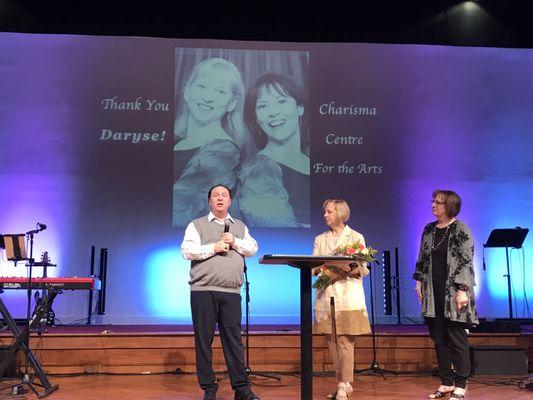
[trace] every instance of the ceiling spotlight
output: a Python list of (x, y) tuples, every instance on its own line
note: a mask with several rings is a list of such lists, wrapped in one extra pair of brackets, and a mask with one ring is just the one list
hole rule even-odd
[(464, 9), (464, 10), (468, 12), (472, 12), (478, 9), (479, 9), (479, 5), (474, 1), (466, 1), (462, 4)]

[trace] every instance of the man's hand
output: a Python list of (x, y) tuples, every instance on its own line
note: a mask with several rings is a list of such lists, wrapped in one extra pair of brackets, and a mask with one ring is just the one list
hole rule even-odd
[(231, 247), (233, 246), (235, 242), (235, 238), (233, 234), (229, 232), (225, 233), (224, 232), (221, 236), (221, 241), (225, 243)]
[(214, 244), (214, 249), (215, 253), (227, 253), (229, 250), (230, 245), (221, 240)]

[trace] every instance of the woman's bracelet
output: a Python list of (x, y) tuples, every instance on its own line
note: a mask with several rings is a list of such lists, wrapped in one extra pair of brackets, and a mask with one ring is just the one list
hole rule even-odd
[(456, 288), (461, 291), (465, 291), (465, 292), (469, 290), (469, 287), (467, 285), (463, 284), (455, 284)]

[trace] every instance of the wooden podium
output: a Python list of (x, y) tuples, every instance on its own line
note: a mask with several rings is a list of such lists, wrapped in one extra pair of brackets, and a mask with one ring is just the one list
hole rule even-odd
[(312, 386), (312, 381), (313, 373), (312, 368), (313, 364), (312, 357), (312, 298), (311, 273), (312, 269), (326, 263), (337, 265), (347, 264), (355, 262), (354, 258), (339, 256), (314, 256), (292, 255), (265, 255), (259, 259), (259, 264), (280, 265), (287, 265), (300, 269), (300, 353), (301, 387), (301, 400), (311, 400), (313, 391)]

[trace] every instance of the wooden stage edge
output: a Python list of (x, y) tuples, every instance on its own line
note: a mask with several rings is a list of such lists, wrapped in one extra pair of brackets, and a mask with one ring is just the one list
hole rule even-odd
[[(32, 334), (30, 345), (41, 365), (47, 374), (100, 373), (141, 373), (145, 374), (180, 371), (184, 373), (195, 372), (194, 337), (190, 326), (174, 325), (110, 325), (89, 325), (51, 327), (42, 335)], [(429, 337), (425, 326), (399, 325), (378, 325), (377, 330), (377, 360), (382, 368), (398, 372), (430, 372), (436, 365), (433, 344)], [(300, 343), (298, 326), (253, 326), (250, 335), (250, 365), (255, 372), (298, 372), (300, 367)], [(498, 346), (515, 346), (527, 349), (529, 371), (533, 370), (533, 329), (528, 325), (521, 333), (470, 333), (469, 340), (471, 345)], [(330, 362), (324, 335), (313, 335), (313, 371), (318, 372), (330, 372), (334, 369)], [(355, 369), (369, 368), (372, 361), (372, 340), (370, 335), (363, 335), (356, 338)], [(225, 366), (220, 341), (217, 334), (214, 344), (214, 364), (216, 372), (225, 372)], [(10, 333), (5, 331), (0, 334), (1, 345), (9, 345), (12, 340)]]

